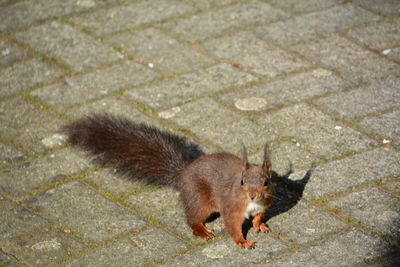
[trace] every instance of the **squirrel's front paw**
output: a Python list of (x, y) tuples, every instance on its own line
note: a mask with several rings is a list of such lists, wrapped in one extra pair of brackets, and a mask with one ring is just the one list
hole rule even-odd
[(238, 241), (237, 243), (240, 248), (253, 249), (255, 244), (254, 241), (248, 240), (244, 240), (242, 241)]
[(257, 233), (261, 231), (262, 232), (269, 232), (270, 230), (268, 226), (264, 223), (259, 223), (261, 224), (255, 224), (253, 225), (255, 230)]

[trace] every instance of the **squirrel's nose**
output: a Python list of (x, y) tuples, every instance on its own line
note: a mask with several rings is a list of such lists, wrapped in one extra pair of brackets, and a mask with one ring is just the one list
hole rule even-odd
[(254, 199), (256, 196), (256, 194), (252, 193), (250, 193), (249, 196), (251, 200), (255, 200)]

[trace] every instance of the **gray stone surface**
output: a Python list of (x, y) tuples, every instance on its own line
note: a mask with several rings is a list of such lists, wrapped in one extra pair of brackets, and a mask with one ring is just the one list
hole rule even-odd
[(104, 247), (82, 257), (76, 259), (63, 265), (64, 266), (142, 266), (175, 254), (182, 250), (186, 249), (187, 247), (182, 241), (162, 230), (156, 227), (157, 228), (150, 228), (138, 234), (130, 235), (125, 239), (114, 243), (108, 246)]
[(347, 33), (350, 36), (356, 39), (360, 42), (372, 49), (378, 50), (382, 50), (386, 48), (395, 46), (400, 44), (400, 19), (394, 19), (394, 20), (382, 23), (375, 24), (360, 28), (355, 29)]
[[(316, 167), (305, 189), (305, 193), (308, 197), (315, 198), (320, 198), (327, 194), (331, 194), (350, 189), (355, 186), (361, 184), (374, 181), (379, 181), (386, 178), (398, 175), (400, 170), (400, 156), (398, 152), (385, 148), (380, 148), (352, 156), (339, 160), (333, 161), (323, 165)], [(292, 178), (302, 179), (305, 173), (301, 172), (293, 174)]]
[(27, 155), (11, 146), (6, 144), (0, 143), (0, 163), (5, 164), (3, 165), (17, 163), (26, 159), (27, 157)]
[(99, 42), (95, 39), (80, 32), (69, 25), (55, 21), (48, 24), (45, 24), (32, 28), (25, 32), (19, 32), (14, 36), (17, 40), (32, 47), (36, 50), (43, 54), (46, 54), (56, 59), (75, 71), (80, 72), (91, 68), (95, 68), (118, 60), (123, 57), (117, 52)]
[(400, 74), (400, 69), (399, 65), (391, 62), (384, 58), (378, 56), (369, 51), (363, 49), (359, 46), (338, 35), (333, 35), (333, 36), (310, 43), (294, 46), (292, 49), (307, 57), (322, 64), (322, 65), (335, 70), (345, 78), (359, 84), (371, 83), (386, 77)]
[[(392, 247), (397, 241), (400, 188), (399, 114), (400, 42), (399, 35), (400, 1), (396, 0), (197, 0), (0, 0), (0, 217), (0, 266), (222, 266), (365, 266), (398, 266), (400, 252)], [(246, 238), (256, 241), (256, 249), (248, 250), (238, 248), (226, 232), (222, 217), (217, 217), (206, 224), (216, 233), (216, 238), (206, 242), (194, 236), (187, 225), (178, 193), (171, 188), (131, 181), (118, 176), (113, 168), (105, 168), (90, 162), (90, 157), (66, 143), (66, 136), (59, 133), (60, 127), (90, 113), (110, 113), (155, 126), (194, 140), (207, 153), (224, 150), (241, 155), (241, 140), (247, 145), (250, 163), (262, 164), (264, 143), (269, 145), (276, 190), (275, 203), (265, 215), (272, 232), (256, 234), (249, 221), (244, 227)]]
[(198, 68), (212, 64), (214, 61), (210, 58), (193, 49), (189, 46), (181, 43), (174, 39), (153, 28), (150, 28), (145, 30), (127, 34), (111, 37), (110, 42), (112, 45), (125, 52), (130, 56), (141, 61), (148, 63), (148, 65), (166, 72), (172, 74), (189, 72)]
[(19, 240), (13, 243), (8, 243), (6, 246), (10, 247), (9, 252), (25, 262), (29, 262), (33, 266), (47, 266), (78, 253), (85, 249), (86, 247), (83, 243), (75, 238), (70, 234), (57, 230), (51, 230), (39, 231), (31, 238)]
[[(207, 139), (223, 148), (223, 149), (232, 153), (241, 151), (241, 141), (251, 150), (256, 146), (263, 146), (267, 141), (270, 142), (277, 137), (269, 128), (264, 128), (226, 108), (219, 106), (214, 100), (207, 98), (197, 101), (191, 102), (180, 107), (176, 115), (170, 118), (171, 121), (201, 137)], [(230, 140), (225, 139), (228, 134), (231, 136)]]
[(298, 104), (267, 115), (263, 116), (258, 119), (259, 124), (269, 129), (289, 137), (312, 152), (318, 155), (326, 158), (330, 158), (342, 155), (344, 153), (349, 153), (355, 151), (362, 151), (376, 144), (374, 141), (363, 134), (354, 130), (331, 118), (320, 111), (306, 104)]
[(62, 124), (62, 121), (42, 110), (35, 105), (20, 98), (14, 98), (9, 101), (4, 102), (0, 102), (0, 115), (1, 113), (0, 121), (2, 125), (0, 128), (0, 136), (10, 139), (14, 139), (23, 146), (30, 149), (32, 153), (40, 153), (49, 150), (42, 141), (46, 138), (53, 136), (58, 131)]
[(255, 31), (258, 36), (267, 40), (272, 40), (282, 45), (286, 45), (315, 38), (321, 35), (325, 35), (330, 33), (344, 30), (365, 23), (378, 20), (380, 18), (365, 10), (351, 4), (344, 5), (339, 5), (326, 10), (298, 16), (288, 20), (258, 27)]
[(35, 231), (50, 224), (48, 221), (39, 216), (34, 214), (25, 208), (15, 203), (0, 196), (0, 205), (2, 212), (2, 222), (0, 225), (0, 243), (11, 240)]
[(373, 0), (354, 0), (353, 2), (361, 6), (362, 7), (378, 13), (385, 16), (399, 16), (400, 14), (400, 10), (398, 4), (399, 4), (397, 0), (382, 0), (378, 2)]
[(298, 74), (255, 86), (246, 88), (222, 95), (220, 98), (230, 104), (235, 104), (238, 100), (246, 98), (250, 96), (264, 98), (265, 104), (260, 110), (279, 108), (290, 103), (297, 102), (319, 96), (326, 94), (332, 93), (346, 89), (350, 87), (349, 83), (345, 81), (330, 71), (319, 68), (311, 71)]
[(75, 153), (70, 149), (66, 150), (62, 150), (51, 154), (46, 157), (35, 159), (34, 161), (1, 171), (0, 190), (3, 194), (6, 194), (16, 198), (19, 198), (24, 196), (35, 190), (43, 189), (57, 182), (61, 182), (70, 176), (78, 173), (90, 167), (90, 165), (87, 160), (83, 158), (83, 154), (79, 155)]
[(299, 0), (295, 1), (291, 0), (267, 0), (265, 1), (281, 8), (285, 10), (287, 10), (293, 13), (306, 13), (328, 8), (336, 5), (342, 2), (339, 0)]
[[(162, 27), (182, 36), (189, 41), (199, 41), (211, 37), (216, 36), (222, 32), (237, 28), (254, 24), (269, 23), (287, 17), (286, 13), (267, 4), (259, 1), (255, 1), (250, 3), (228, 7), (204, 13), (187, 18), (184, 18), (163, 24)], [(268, 17), (264, 15), (268, 13)]]
[(30, 60), (23, 61), (10, 66), (9, 68), (0, 69), (0, 97), (10, 96), (24, 90), (32, 89), (33, 88), (49, 82), (63, 75), (63, 71), (58, 68), (48, 64), (39, 59), (28, 59)]
[(378, 239), (358, 231), (353, 230), (316, 246), (313, 246), (299, 251), (281, 259), (278, 259), (268, 264), (260, 264), (260, 266), (306, 266), (353, 266), (362, 264), (369, 260), (388, 254), (385, 244)]
[(364, 119), (360, 121), (360, 125), (361, 125), (368, 130), (372, 131), (375, 134), (386, 140), (391, 140), (396, 145), (400, 144), (400, 110), (394, 110), (394, 111), (386, 113), (376, 116)]
[(50, 86), (41, 88), (32, 92), (31, 95), (58, 109), (65, 109), (73, 105), (79, 104), (109, 95), (114, 92), (150, 81), (160, 76), (153, 71), (139, 64), (132, 61), (126, 61), (126, 62), (93, 72), (84, 75), (67, 78), (63, 81)]
[(125, 95), (154, 109), (165, 109), (170, 108), (180, 103), (185, 102), (202, 95), (212, 94), (231, 87), (244, 85), (258, 79), (251, 75), (241, 71), (226, 64), (220, 64), (204, 70), (200, 70), (194, 73), (187, 74), (174, 78), (162, 81), (156, 84), (151, 85), (138, 88), (128, 91)]
[(208, 41), (203, 46), (211, 53), (213, 53), (217, 56), (228, 60), (232, 62), (237, 62), (245, 67), (245, 68), (270, 78), (296, 71), (297, 71), (310, 66), (310, 64), (291, 54), (279, 48), (265, 42), (259, 39), (254, 35), (248, 32), (237, 32), (237, 33)]
[(248, 264), (253, 264), (257, 262), (273, 256), (283, 251), (289, 247), (279, 240), (276, 239), (265, 233), (255, 234), (254, 231), (250, 231), (247, 238), (256, 242), (256, 249), (249, 250), (241, 249), (233, 245), (233, 241), (228, 237), (209, 244), (208, 246), (199, 248), (193, 252), (177, 258), (162, 265), (163, 266), (238, 266)]
[(400, 78), (396, 78), (394, 79), (390, 79), (353, 90), (324, 98), (318, 100), (316, 103), (345, 118), (352, 119), (395, 107), (399, 105), (400, 101), (400, 91), (398, 90), (400, 85)]
[(139, 230), (145, 226), (146, 222), (138, 217), (132, 212), (115, 203), (111, 200), (106, 198), (78, 181), (74, 181), (46, 191), (44, 194), (27, 200), (27, 204), (31, 206), (39, 212), (57, 220), (59, 224), (76, 233), (91, 242), (100, 242), (105, 241), (128, 231)]
[(80, 12), (98, 6), (102, 6), (104, 5), (103, 1), (95, 0), (74, 0), (70, 1), (58, 0), (39, 0), (37, 1), (21, 1), (12, 5), (7, 6), (0, 8), (0, 17), (2, 18), (2, 22), (0, 25), (0, 32), (8, 31), (21, 28), (27, 27), (35, 23), (42, 22), (48, 19), (66, 16), (75, 12)]
[(3, 66), (21, 60), (28, 58), (29, 56), (25, 51), (9, 43), (2, 39), (0, 39), (0, 66)]
[(375, 228), (384, 234), (395, 244), (398, 242), (398, 235), (400, 228), (400, 224), (398, 219), (400, 216), (400, 199), (397, 198), (387, 193), (381, 191), (377, 188), (371, 187), (362, 191), (350, 193), (350, 194), (328, 202), (327, 204), (339, 210), (346, 215), (357, 220), (359, 222)]
[(191, 6), (175, 0), (156, 0), (154, 1), (142, 1), (125, 4), (106, 9), (102, 9), (95, 12), (71, 18), (70, 21), (81, 26), (86, 30), (91, 32), (99, 36), (110, 34), (137, 27), (147, 23), (158, 22), (168, 18), (174, 17), (195, 11)]

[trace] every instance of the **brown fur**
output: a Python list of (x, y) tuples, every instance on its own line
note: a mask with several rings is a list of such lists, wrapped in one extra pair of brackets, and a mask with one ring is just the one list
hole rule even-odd
[[(174, 186), (180, 193), (188, 224), (192, 229), (194, 235), (206, 240), (213, 237), (213, 232), (204, 225), (211, 213), (219, 212), (224, 220), (226, 230), (238, 246), (246, 248), (253, 248), (254, 242), (245, 239), (242, 232), (242, 225), (245, 219), (245, 214), (250, 214), (253, 218), (253, 225), (256, 232), (267, 232), (268, 228), (263, 221), (265, 211), (272, 205), (275, 192), (271, 179), (271, 165), (265, 148), (264, 160), (262, 166), (248, 164), (245, 148), (242, 159), (228, 153), (219, 153), (204, 155), (200, 152), (196, 145), (189, 143), (182, 138), (142, 124), (137, 124), (126, 119), (107, 115), (93, 115), (77, 121), (64, 127), (63, 132), (67, 134), (71, 143), (89, 152), (102, 164), (110, 164), (116, 167), (122, 174), (126, 174), (135, 179), (140, 179)], [(253, 201), (262, 205), (252, 205), (258, 208), (248, 211), (248, 206)]]

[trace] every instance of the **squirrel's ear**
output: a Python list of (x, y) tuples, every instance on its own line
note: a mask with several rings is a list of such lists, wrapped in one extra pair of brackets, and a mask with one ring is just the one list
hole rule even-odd
[(242, 146), (243, 154), (242, 158), (243, 162), (242, 165), (243, 163), (243, 169), (248, 169), (249, 167), (247, 152), (247, 150), (244, 144), (243, 143), (242, 141)]
[(271, 171), (272, 165), (270, 160), (269, 157), (268, 145), (266, 144), (264, 148), (264, 158), (262, 167), (265, 172), (269, 174), (271, 173)]

